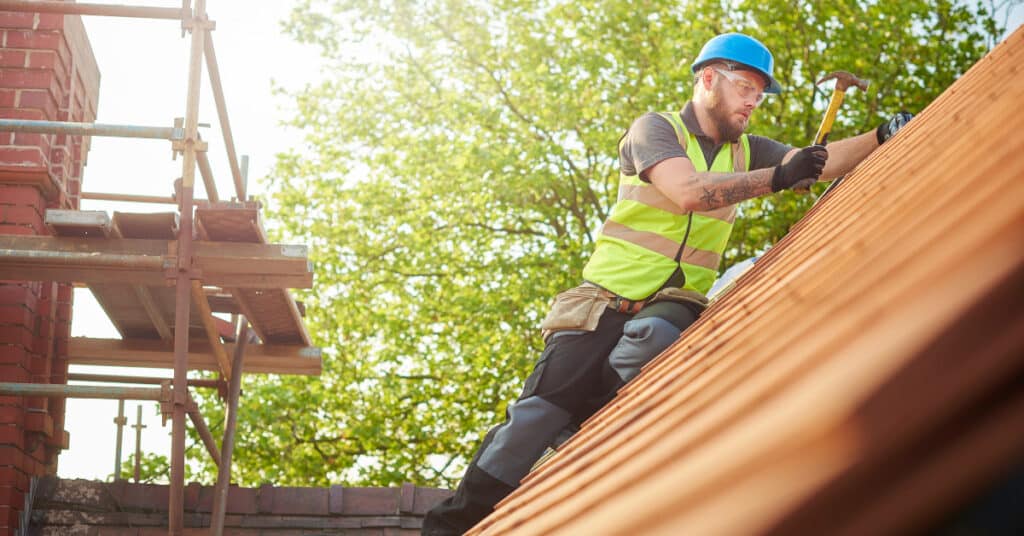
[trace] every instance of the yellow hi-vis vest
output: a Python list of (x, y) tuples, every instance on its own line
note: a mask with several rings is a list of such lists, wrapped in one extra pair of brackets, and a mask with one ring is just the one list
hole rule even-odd
[[(707, 212), (685, 212), (650, 184), (643, 182), (638, 174), (633, 176), (620, 175), (618, 199), (597, 238), (595, 250), (583, 271), (584, 279), (628, 299), (639, 300), (647, 298), (662, 288), (679, 265), (686, 279), (682, 288), (706, 294), (712, 286), (736, 216), (736, 206), (732, 205)], [(740, 172), (749, 170), (750, 142), (744, 133), (738, 142), (723, 145), (709, 169), (697, 139), (686, 130), (678, 113), (661, 113), (675, 129), (681, 145), (697, 171)]]

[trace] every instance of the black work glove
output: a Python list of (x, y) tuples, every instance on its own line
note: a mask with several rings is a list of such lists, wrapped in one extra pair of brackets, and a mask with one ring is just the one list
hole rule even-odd
[(877, 128), (876, 133), (877, 140), (880, 145), (889, 139), (912, 119), (914, 115), (902, 110), (896, 114)]
[(776, 167), (772, 179), (772, 191), (776, 192), (792, 187), (799, 182), (813, 183), (819, 178), (825, 165), (828, 155), (827, 149), (822, 145), (812, 145), (801, 149), (786, 163)]

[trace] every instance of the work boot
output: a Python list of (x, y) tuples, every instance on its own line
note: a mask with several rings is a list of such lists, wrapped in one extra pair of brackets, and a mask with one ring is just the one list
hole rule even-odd
[(421, 532), (422, 536), (458, 536), (467, 531), (490, 514), (497, 503), (516, 489), (496, 479), (477, 467), (474, 462), (469, 468), (454, 495), (446, 499), (427, 512), (423, 520)]

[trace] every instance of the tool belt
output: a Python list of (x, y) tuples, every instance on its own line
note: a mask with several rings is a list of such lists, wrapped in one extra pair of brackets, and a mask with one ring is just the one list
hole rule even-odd
[(567, 290), (556, 295), (552, 303), (548, 314), (541, 323), (542, 336), (546, 341), (553, 332), (572, 330), (595, 331), (601, 316), (611, 302), (610, 292), (594, 285), (586, 283), (577, 287)]
[(673, 302), (691, 306), (698, 314), (707, 308), (709, 301), (707, 297), (699, 292), (680, 288), (671, 287), (661, 289), (653, 296), (647, 300), (647, 303), (666, 302)]
[(622, 297), (603, 289), (600, 290), (608, 295), (609, 301), (606, 306), (609, 309), (611, 309), (620, 313), (635, 314), (639, 312), (648, 302), (648, 300), (632, 300)]
[(664, 288), (649, 298), (641, 300), (630, 300), (589, 282), (557, 294), (551, 305), (550, 311), (541, 324), (542, 335), (545, 341), (555, 332), (570, 330), (595, 331), (601, 316), (606, 309), (628, 314), (636, 314), (648, 304), (663, 301), (683, 303), (695, 307), (698, 313), (707, 307), (708, 299), (698, 292), (677, 288)]

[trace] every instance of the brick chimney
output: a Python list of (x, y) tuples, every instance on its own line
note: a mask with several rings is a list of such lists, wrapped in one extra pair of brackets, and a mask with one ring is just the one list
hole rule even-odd
[[(100, 76), (81, 18), (63, 14), (0, 12), (0, 118), (9, 119), (90, 122), (95, 120)], [(83, 169), (90, 139), (77, 136), (0, 132), (0, 234), (41, 235), (50, 234), (42, 222), (47, 208), (78, 209)], [(19, 281), (0, 281), (0, 382), (67, 383), (67, 351), (71, 320), (72, 286), (66, 283)], [(56, 474), (59, 451), (68, 447), (69, 436), (64, 430), (64, 400), (59, 398), (0, 397), (0, 535), (16, 530), (31, 477)]]

